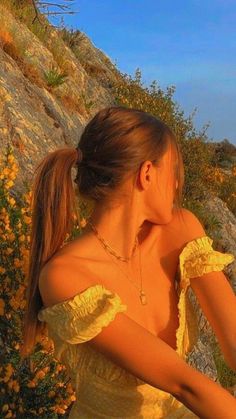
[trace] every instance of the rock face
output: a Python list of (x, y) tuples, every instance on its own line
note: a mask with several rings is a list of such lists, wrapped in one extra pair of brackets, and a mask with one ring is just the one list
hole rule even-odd
[[(234, 254), (236, 258), (236, 219), (234, 215), (228, 208), (225, 202), (223, 202), (220, 198), (216, 197), (211, 197), (211, 199), (205, 201), (206, 210), (213, 215), (220, 221), (221, 225), (218, 229), (219, 234), (220, 232), (220, 237), (216, 236), (218, 243), (218, 250), (224, 252), (228, 252)], [(227, 267), (226, 266), (226, 271), (230, 279), (230, 282), (236, 294), (236, 263), (234, 262)], [(214, 239), (214, 237), (211, 238)]]
[[(199, 331), (199, 339), (189, 356), (188, 363), (193, 366), (215, 381), (220, 382), (217, 378), (217, 371), (213, 356), (213, 349), (216, 345), (219, 350), (218, 342), (210, 325), (196, 297), (191, 288), (188, 289), (189, 296), (197, 315)], [(218, 227), (217, 234), (212, 233), (210, 237), (213, 239), (212, 245), (214, 249), (226, 253), (231, 253), (236, 256), (236, 219), (225, 203), (217, 197), (209, 197), (211, 198), (205, 201), (206, 210), (210, 212), (214, 216), (221, 221), (221, 227)], [(236, 294), (236, 260), (229, 265), (223, 271), (233, 290)]]
[[(57, 30), (53, 28), (42, 41), (23, 23), (16, 18), (4, 6), (0, 5), (0, 140), (2, 151), (8, 142), (15, 147), (15, 155), (20, 166), (19, 175), (15, 185), (15, 190), (22, 190), (22, 181), (27, 179), (30, 184), (35, 166), (48, 152), (66, 146), (76, 146), (84, 127), (90, 118), (100, 109), (115, 102), (110, 90), (111, 84), (119, 75), (110, 59), (92, 44), (85, 34), (78, 32), (74, 44), (74, 53), (63, 41)], [(68, 75), (64, 83), (55, 87), (49, 87), (43, 73), (56, 68), (58, 72), (64, 70)]]

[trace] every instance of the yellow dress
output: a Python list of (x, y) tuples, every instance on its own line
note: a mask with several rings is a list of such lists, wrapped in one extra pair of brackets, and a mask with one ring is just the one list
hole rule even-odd
[[(114, 320), (116, 313), (127, 311), (127, 306), (122, 303), (120, 296), (100, 284), (96, 284), (77, 294), (72, 298), (47, 308), (42, 308), (38, 314), (38, 320), (47, 322), (48, 334), (54, 345), (54, 357), (66, 366), (71, 382), (76, 394), (76, 398), (69, 415), (69, 419), (96, 419), (105, 418), (136, 419), (140, 418), (149, 419), (166, 418), (170, 419), (189, 418), (199, 418), (171, 395), (146, 383), (111, 361), (106, 356), (90, 347), (87, 342), (101, 332), (101, 330)], [(177, 290), (179, 297), (178, 307), (179, 315), (179, 326), (176, 332), (177, 352), (182, 358), (186, 360), (186, 355), (193, 347), (198, 337), (196, 318), (191, 304), (186, 292), (190, 283), (189, 279), (213, 271), (221, 271), (236, 258), (232, 254), (215, 251), (212, 247), (212, 239), (206, 235), (188, 242), (184, 247), (179, 256)]]

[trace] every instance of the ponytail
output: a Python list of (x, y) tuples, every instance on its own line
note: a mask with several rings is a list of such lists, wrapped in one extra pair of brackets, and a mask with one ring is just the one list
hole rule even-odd
[(36, 169), (36, 175), (33, 182), (31, 207), (32, 215), (32, 225), (30, 241), (29, 262), (26, 296), (26, 309), (23, 324), (23, 342), (20, 351), (21, 358), (27, 356), (32, 350), (36, 342), (37, 336), (44, 326), (37, 318), (38, 312), (43, 305), (38, 286), (39, 275), (42, 268), (47, 262), (58, 250), (62, 245), (67, 235), (70, 234), (73, 227), (73, 215), (77, 213), (76, 200), (76, 195), (72, 181), (71, 170), (76, 164), (78, 156), (76, 148), (62, 148), (48, 154), (39, 164)]

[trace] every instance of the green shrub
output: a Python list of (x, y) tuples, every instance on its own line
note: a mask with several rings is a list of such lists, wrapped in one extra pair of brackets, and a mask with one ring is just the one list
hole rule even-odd
[(56, 68), (53, 68), (49, 70), (44, 72), (44, 76), (46, 81), (48, 85), (49, 86), (53, 87), (58, 86), (64, 83), (66, 78), (68, 77), (68, 74), (64, 72), (62, 72)]

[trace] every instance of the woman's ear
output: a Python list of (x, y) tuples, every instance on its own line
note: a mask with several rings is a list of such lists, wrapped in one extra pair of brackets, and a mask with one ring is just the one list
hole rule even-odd
[(152, 165), (151, 161), (148, 160), (144, 162), (143, 163), (140, 170), (140, 182), (143, 188), (146, 189), (147, 189), (150, 183), (150, 179), (152, 167)]

